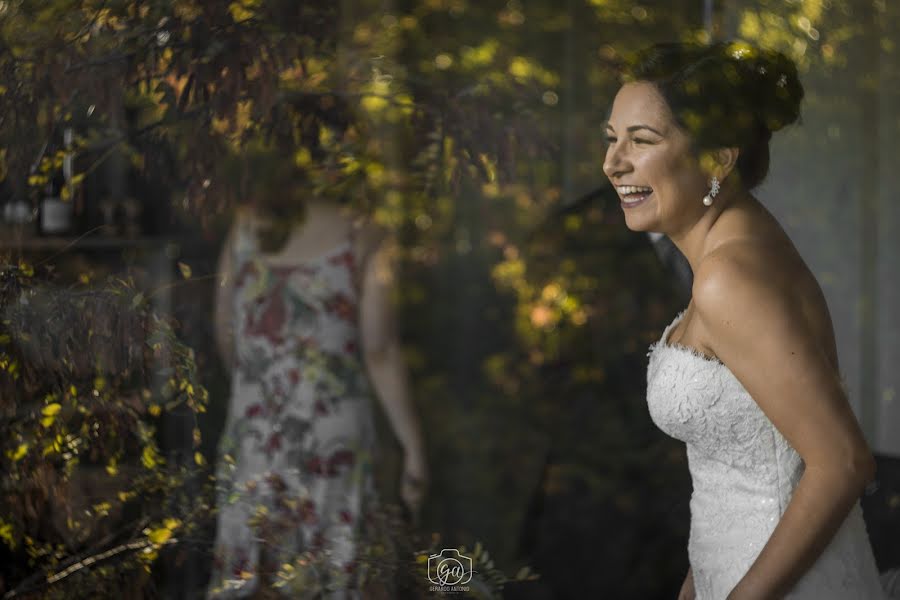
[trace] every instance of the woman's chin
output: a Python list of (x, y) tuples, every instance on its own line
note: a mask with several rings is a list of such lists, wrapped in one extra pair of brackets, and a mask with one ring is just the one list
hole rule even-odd
[(626, 214), (625, 220), (625, 224), (628, 229), (635, 232), (647, 232), (656, 231), (652, 223), (647, 222), (646, 220), (634, 218), (629, 218)]

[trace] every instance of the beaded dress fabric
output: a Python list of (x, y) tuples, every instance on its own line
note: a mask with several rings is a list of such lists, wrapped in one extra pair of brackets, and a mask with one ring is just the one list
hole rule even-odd
[(375, 436), (371, 390), (359, 351), (358, 300), (354, 279), (355, 263), (352, 239), (314, 259), (276, 265), (268, 263), (258, 249), (254, 232), (239, 228), (234, 250), (232, 313), (235, 335), (235, 362), (228, 416), (220, 445), (218, 523), (210, 598), (244, 598), (256, 593), (263, 578), (289, 598), (360, 598), (357, 561), (361, 543), (372, 533), (373, 512), (377, 503), (372, 471)]
[[(754, 562), (779, 521), (804, 470), (803, 461), (725, 365), (690, 348), (668, 342), (669, 333), (685, 315), (683, 310), (665, 330), (660, 340), (650, 346), (647, 376), (647, 400), (651, 418), (662, 431), (685, 443), (693, 487), (690, 503), (691, 521), (688, 552), (696, 589), (696, 600), (724, 600)], [(878, 600), (885, 599), (858, 501), (822, 555), (785, 598), (792, 600)]]

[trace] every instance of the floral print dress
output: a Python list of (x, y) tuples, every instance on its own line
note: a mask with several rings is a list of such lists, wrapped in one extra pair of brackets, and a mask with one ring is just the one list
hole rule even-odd
[(243, 598), (253, 594), (263, 585), (283, 592), (288, 597), (357, 598), (360, 575), (358, 551), (372, 522), (376, 498), (373, 481), (374, 431), (370, 385), (360, 357), (355, 261), (352, 238), (318, 258), (279, 267), (266, 262), (259, 251), (254, 232), (239, 228), (234, 249), (233, 315), (236, 363), (233, 375), (230, 404), (217, 467), (219, 515), (209, 598)]

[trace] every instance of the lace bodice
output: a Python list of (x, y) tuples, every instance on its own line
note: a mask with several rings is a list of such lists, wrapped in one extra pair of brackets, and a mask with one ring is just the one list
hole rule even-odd
[[(670, 332), (684, 316), (683, 310), (650, 348), (647, 376), (647, 399), (651, 418), (663, 432), (686, 443), (688, 460), (693, 483), (689, 552), (698, 600), (723, 600), (741, 579), (764, 546), (781, 517), (805, 468), (800, 456), (774, 426), (727, 366), (688, 347), (667, 343)], [(880, 599), (884, 598), (858, 502), (824, 552), (787, 597), (792, 600)]]

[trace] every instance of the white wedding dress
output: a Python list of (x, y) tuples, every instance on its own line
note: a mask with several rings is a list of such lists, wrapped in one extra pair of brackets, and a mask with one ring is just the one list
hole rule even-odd
[[(685, 314), (683, 310), (665, 330), (660, 340), (650, 346), (647, 397), (650, 414), (656, 425), (670, 436), (685, 442), (694, 489), (690, 500), (691, 522), (688, 552), (696, 590), (696, 600), (723, 600), (749, 569), (778, 523), (804, 470), (802, 459), (773, 425), (738, 380), (724, 364), (687, 347), (668, 343), (669, 333)], [(887, 597), (882, 588), (858, 501), (824, 552), (788, 595), (787, 600), (881, 600)]]

